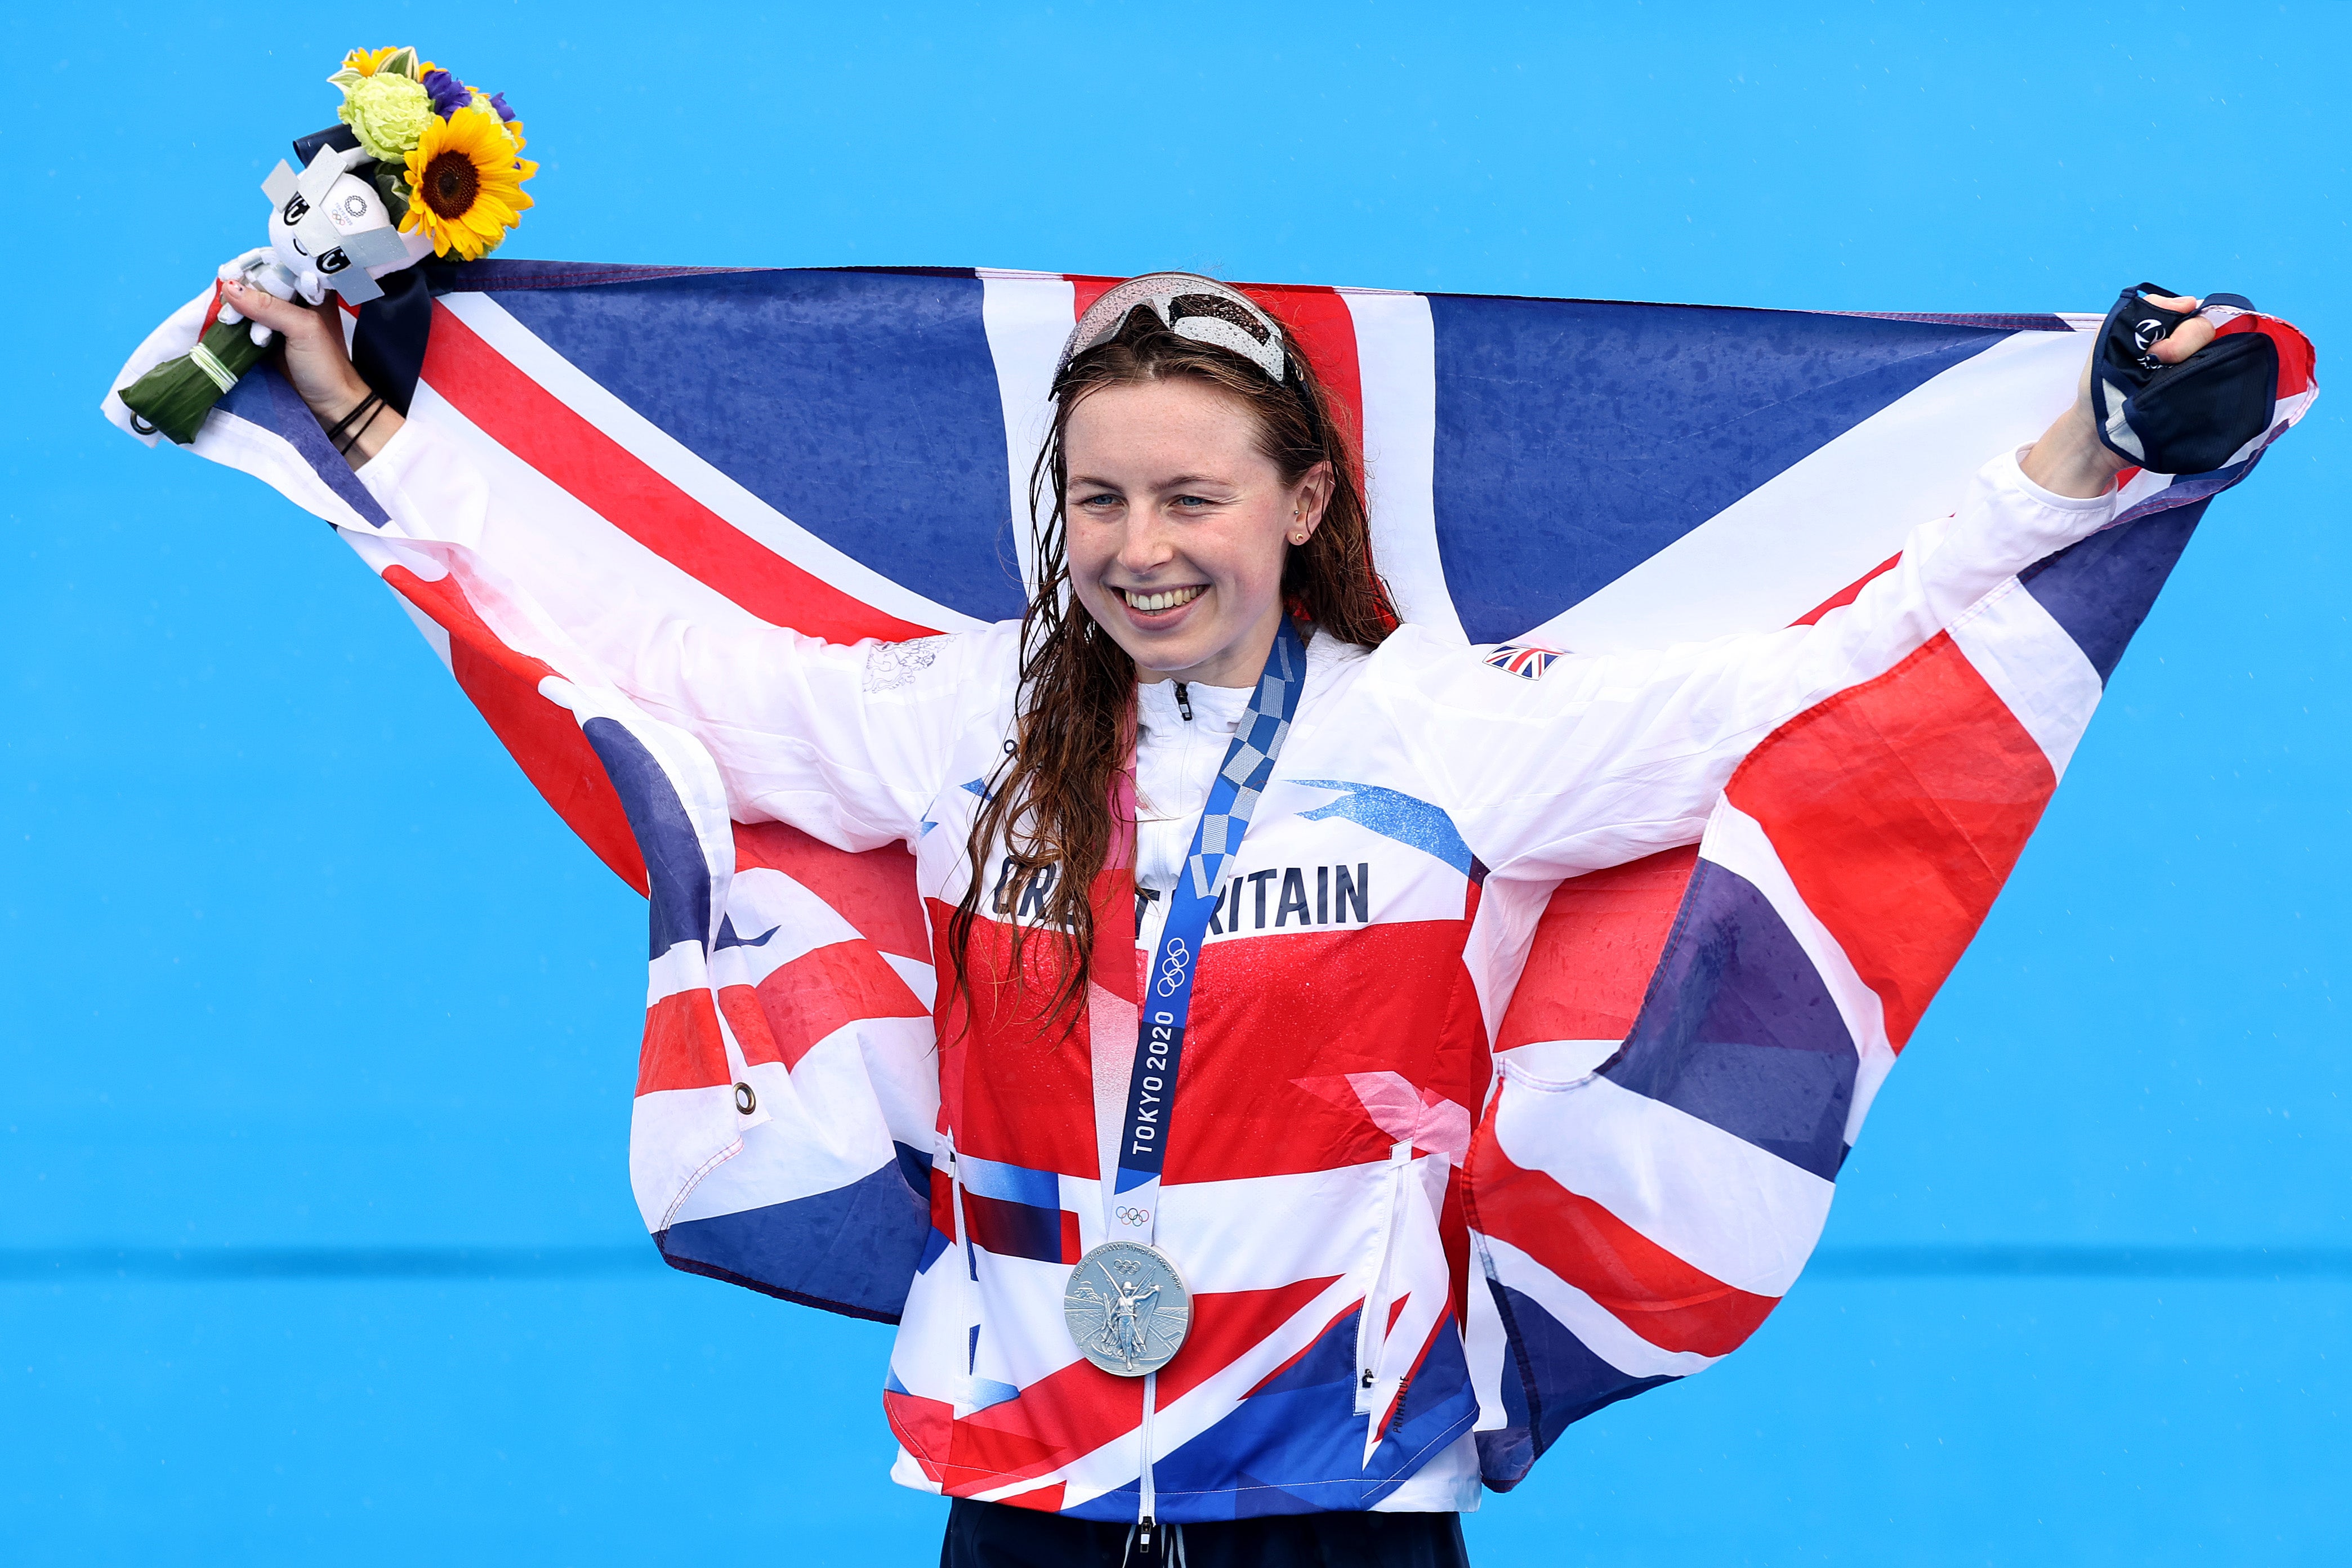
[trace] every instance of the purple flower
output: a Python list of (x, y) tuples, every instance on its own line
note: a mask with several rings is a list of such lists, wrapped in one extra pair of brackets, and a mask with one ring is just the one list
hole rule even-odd
[(489, 95), (489, 101), (502, 123), (513, 121), (517, 117), (515, 113), (505, 102), (502, 92)]
[(429, 96), (434, 112), (445, 120), (471, 103), (471, 91), (449, 72), (436, 68), (425, 74), (420, 82)]

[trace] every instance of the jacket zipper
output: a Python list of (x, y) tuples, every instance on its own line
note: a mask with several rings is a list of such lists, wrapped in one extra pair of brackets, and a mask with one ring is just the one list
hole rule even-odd
[(950, 1182), (950, 1203), (955, 1245), (966, 1277), (964, 1341), (967, 1361), (966, 1380), (976, 1372), (977, 1329), (980, 1323), (980, 1305), (977, 1289), (976, 1258), (969, 1242), (960, 1166), (951, 1133), (946, 1136), (946, 1154)]
[(1373, 1415), (1373, 1391), (1377, 1379), (1377, 1361), (1385, 1338), (1389, 1264), (1403, 1195), (1404, 1178), (1411, 1164), (1412, 1145), (1409, 1140), (1392, 1145), (1387, 1173), (1388, 1197), (1373, 1268), (1360, 1317), (1354, 1414), (1361, 1416)]
[[(1153, 922), (1155, 916), (1164, 921), (1166, 906), (1157, 891), (1138, 887), (1137, 944), (1147, 950), (1156, 947), (1160, 933), (1160, 926)], [(1173, 684), (1174, 696), (1182, 718), (1189, 726), (1195, 718), (1189, 702), (1188, 683), (1178, 681)], [(1179, 779), (1186, 777), (1196, 732), (1189, 730), (1185, 733), (1176, 768)]]

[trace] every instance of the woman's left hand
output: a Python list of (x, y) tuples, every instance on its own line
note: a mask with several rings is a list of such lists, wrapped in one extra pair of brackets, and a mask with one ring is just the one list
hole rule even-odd
[[(2214, 340), (2218, 331), (2212, 323), (2200, 316), (2193, 316), (2167, 337), (2147, 349), (2148, 355), (2168, 365), (2181, 362)], [(2201, 303), (2194, 297), (2147, 296), (2147, 302), (2164, 309), (2179, 312), (2195, 312)], [(2086, 361), (2083, 394), (2084, 408), (2088, 408), (2089, 365)]]
[[(2096, 497), (2111, 488), (2126, 462), (2107, 449), (2096, 434), (2098, 417), (2091, 397), (2092, 364), (2098, 347), (2095, 338), (2086, 353), (2075, 404), (2053, 425), (2020, 463), (2027, 477), (2059, 495), (2084, 498)], [(2165, 364), (2179, 364), (2214, 340), (2217, 334), (2213, 323), (2194, 315), (2166, 338), (2148, 347), (2147, 354)], [(2170, 311), (2193, 312), (2200, 308), (2196, 298), (2147, 295), (2148, 303)]]

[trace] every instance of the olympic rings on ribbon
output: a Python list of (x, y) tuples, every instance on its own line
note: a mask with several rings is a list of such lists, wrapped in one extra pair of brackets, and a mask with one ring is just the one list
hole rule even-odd
[(1148, 1223), (1151, 1213), (1149, 1209), (1121, 1206), (1115, 1210), (1116, 1217), (1121, 1223), (1134, 1227), (1140, 1227)]
[(1182, 982), (1192, 956), (1182, 938), (1179, 936), (1170, 939), (1157, 986), (1158, 993), (1163, 998), (1172, 996), (1175, 990)]

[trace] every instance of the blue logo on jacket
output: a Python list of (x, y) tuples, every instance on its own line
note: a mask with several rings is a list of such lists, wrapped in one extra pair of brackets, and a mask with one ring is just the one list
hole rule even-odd
[(1363, 783), (1329, 779), (1299, 779), (1301, 786), (1341, 792), (1340, 798), (1300, 814), (1303, 821), (1319, 821), (1334, 817), (1355, 822), (1378, 834), (1415, 848), (1452, 866), (1474, 883), (1482, 885), (1488, 869), (1472, 853), (1449, 815), (1435, 805), (1396, 790)]

